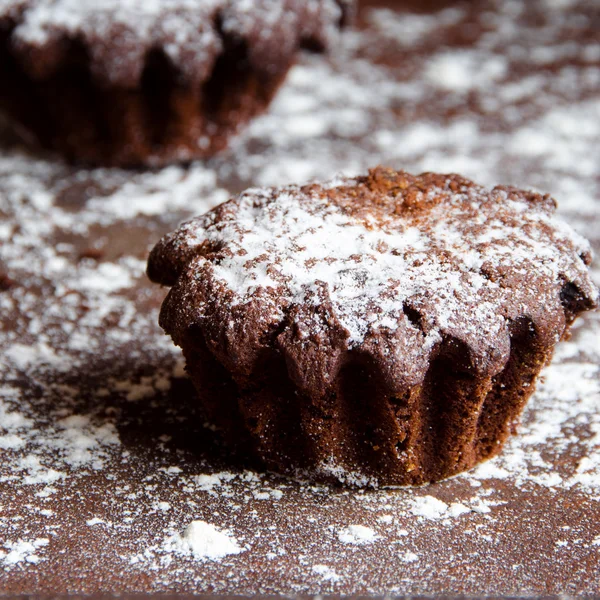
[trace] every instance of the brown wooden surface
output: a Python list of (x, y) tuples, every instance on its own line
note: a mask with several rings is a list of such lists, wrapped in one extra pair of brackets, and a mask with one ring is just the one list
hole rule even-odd
[[(501, 182), (545, 190), (559, 199), (561, 214), (600, 250), (599, 96), (600, 90), (599, 10), (596, 2), (497, 2), (464, 3), (452, 12), (404, 13), (405, 2), (386, 2), (396, 12), (361, 12), (361, 33), (352, 33), (335, 58), (306, 57), (291, 75), (270, 113), (252, 126), (226, 154), (205, 164), (153, 173), (76, 170), (53, 159), (24, 154), (7, 132), (0, 153), (0, 225), (5, 226), (0, 254), (0, 391), (1, 407), (32, 420), (21, 429), (0, 420), (0, 437), (12, 433), (25, 441), (21, 447), (0, 446), (0, 593), (170, 592), (243, 594), (316, 593), (369, 594), (600, 594), (600, 473), (598, 441), (600, 324), (597, 313), (584, 316), (571, 342), (564, 345), (525, 415), (523, 431), (490, 470), (414, 490), (364, 492), (305, 485), (266, 475), (244, 476), (243, 466), (232, 464), (193, 405), (194, 393), (182, 372), (178, 352), (157, 328), (157, 312), (165, 292), (147, 281), (142, 269), (150, 245), (183, 219), (248, 186), (329, 177), (339, 171), (360, 172), (380, 162), (410, 170), (457, 171), (485, 184)], [(164, 540), (198, 518), (231, 531), (247, 551), (216, 562), (201, 562), (164, 551)], [(468, 507), (466, 514), (431, 518), (417, 514), (420, 497)], [(91, 461), (74, 455), (67, 419), (76, 414), (90, 419), (71, 430), (89, 435)], [(353, 523), (371, 527), (379, 537), (370, 545), (343, 544), (338, 533)], [(6, 562), (16, 543), (49, 540), (25, 554), (40, 562)], [(238, 474), (209, 491), (195, 476), (225, 471)], [(22, 462), (25, 456), (35, 456), (39, 466)]]

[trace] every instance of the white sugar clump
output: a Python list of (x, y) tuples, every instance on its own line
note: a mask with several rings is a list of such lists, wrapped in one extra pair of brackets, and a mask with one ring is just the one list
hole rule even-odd
[(213, 491), (214, 488), (221, 486), (225, 482), (229, 482), (235, 479), (236, 475), (228, 472), (221, 472), (223, 473), (207, 474), (201, 474), (194, 477), (194, 480), (197, 485), (199, 490), (206, 491)]
[(341, 576), (336, 573), (332, 568), (326, 565), (321, 564), (317, 564), (312, 567), (313, 572), (321, 576), (323, 581), (337, 582), (341, 580)]
[(413, 515), (424, 517), (428, 519), (438, 519), (445, 515), (449, 507), (446, 503), (432, 496), (429, 495), (416, 498), (412, 501), (412, 505), (410, 511)]
[(430, 495), (426, 495), (415, 498), (410, 501), (409, 511), (413, 516), (425, 518), (429, 520), (456, 518), (468, 513), (475, 512), (481, 513), (490, 511), (489, 507), (485, 503), (481, 503), (478, 499), (473, 506), (467, 506), (459, 502), (455, 502), (448, 504)]
[(500, 55), (488, 56), (483, 60), (479, 53), (460, 50), (438, 55), (431, 60), (426, 71), (426, 76), (432, 84), (441, 88), (458, 92), (467, 92), (474, 87), (482, 87), (504, 77), (507, 71), (507, 60)]
[(379, 537), (373, 529), (362, 525), (350, 525), (338, 532), (338, 538), (343, 544), (363, 545), (370, 544), (376, 541)]
[(49, 544), (49, 538), (38, 538), (32, 541), (18, 540), (15, 542), (6, 541), (3, 545), (7, 552), (0, 550), (0, 565), (4, 564), (7, 567), (23, 563), (36, 564), (42, 560), (38, 554), (38, 551)]
[(413, 552), (409, 551), (407, 551), (400, 555), (400, 560), (405, 563), (412, 563), (420, 561), (418, 555)]
[(226, 556), (238, 554), (245, 550), (238, 545), (237, 540), (232, 536), (218, 529), (213, 525), (201, 520), (195, 520), (190, 523), (181, 536), (176, 536), (175, 541), (175, 545), (183, 554), (191, 554), (195, 558), (201, 560), (218, 560)]

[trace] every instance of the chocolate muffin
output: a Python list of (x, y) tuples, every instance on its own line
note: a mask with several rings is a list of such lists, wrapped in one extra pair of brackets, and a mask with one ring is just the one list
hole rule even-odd
[(5, 0), (0, 0), (0, 111), (5, 112), (24, 138), (78, 161), (123, 165), (156, 164), (211, 156), (226, 146), (228, 140), (239, 128), (267, 107), (301, 47), (322, 51), (334, 44), (337, 31), (349, 21), (352, 0), (251, 0)]
[(188, 370), (210, 419), (221, 428), (232, 447), (257, 457), (271, 470), (361, 485), (422, 484), (454, 475), (498, 453), (515, 424), (543, 366), (550, 360), (556, 343), (566, 336), (576, 316), (597, 306), (598, 293), (587, 270), (592, 257), (587, 242), (554, 216), (556, 204), (549, 196), (502, 186), (489, 190), (459, 176), (427, 173), (417, 176), (378, 167), (366, 176), (305, 186), (250, 190), (182, 226), (159, 242), (149, 258), (148, 273), (153, 281), (172, 287), (161, 310), (160, 324), (184, 352)]

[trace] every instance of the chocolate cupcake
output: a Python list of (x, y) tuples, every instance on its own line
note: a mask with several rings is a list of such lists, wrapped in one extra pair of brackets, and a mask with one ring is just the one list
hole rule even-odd
[(226, 146), (228, 140), (239, 128), (267, 107), (301, 47), (323, 51), (335, 43), (337, 31), (348, 21), (352, 0), (255, 0), (248, 2), (233, 0), (0, 0), (0, 111), (5, 112), (25, 138), (77, 161), (123, 165), (156, 164), (211, 156)]
[(580, 312), (597, 307), (597, 293), (587, 269), (592, 257), (587, 242), (554, 216), (556, 205), (551, 197), (503, 186), (489, 190), (459, 176), (427, 173), (415, 176), (378, 167), (367, 176), (299, 187), (253, 189), (197, 218), (166, 237), (151, 252), (147, 272), (153, 281), (172, 287), (161, 309), (160, 324), (185, 354), (187, 368), (210, 419), (222, 429), (231, 446), (257, 457), (270, 469), (285, 473), (302, 473), (319, 480), (335, 479), (359, 485), (417, 485), (454, 475), (498, 453), (515, 424), (543, 366)]

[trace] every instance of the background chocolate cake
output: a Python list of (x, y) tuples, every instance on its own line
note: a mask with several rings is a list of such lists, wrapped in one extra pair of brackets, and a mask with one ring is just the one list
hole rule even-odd
[(24, 139), (59, 152), (74, 161), (122, 165), (162, 164), (215, 155), (244, 124), (267, 107), (301, 48), (322, 51), (337, 45), (339, 29), (348, 23), (353, 0), (253, 0), (249, 2), (219, 0), (6, 0), (0, 4), (0, 110), (4, 111)]
[[(600, 395), (599, 312), (585, 314), (559, 349), (526, 409), (519, 435), (510, 440), (501, 455), (469, 474), (409, 491), (352, 492), (337, 488), (296, 484), (231, 463), (194, 407), (193, 388), (184, 374), (179, 351), (156, 323), (165, 291), (147, 281), (144, 271), (149, 250), (166, 232), (248, 187), (326, 180), (333, 172), (353, 176), (378, 163), (409, 171), (458, 172), (489, 187), (502, 183), (548, 192), (559, 201), (559, 214), (600, 251), (600, 183), (596, 150), (599, 128), (600, 58), (597, 9), (591, 2), (487, 1), (480, 2), (425, 4), (396, 2), (361, 12), (361, 30), (349, 36), (336, 59), (306, 56), (292, 69), (275, 102), (222, 157), (209, 162), (148, 172), (125, 172), (115, 169), (81, 170), (26, 152), (4, 133), (0, 155), (0, 575), (2, 593), (125, 592), (415, 594), (599, 594), (600, 542)], [(598, 262), (592, 262), (592, 276), (599, 283)]]

